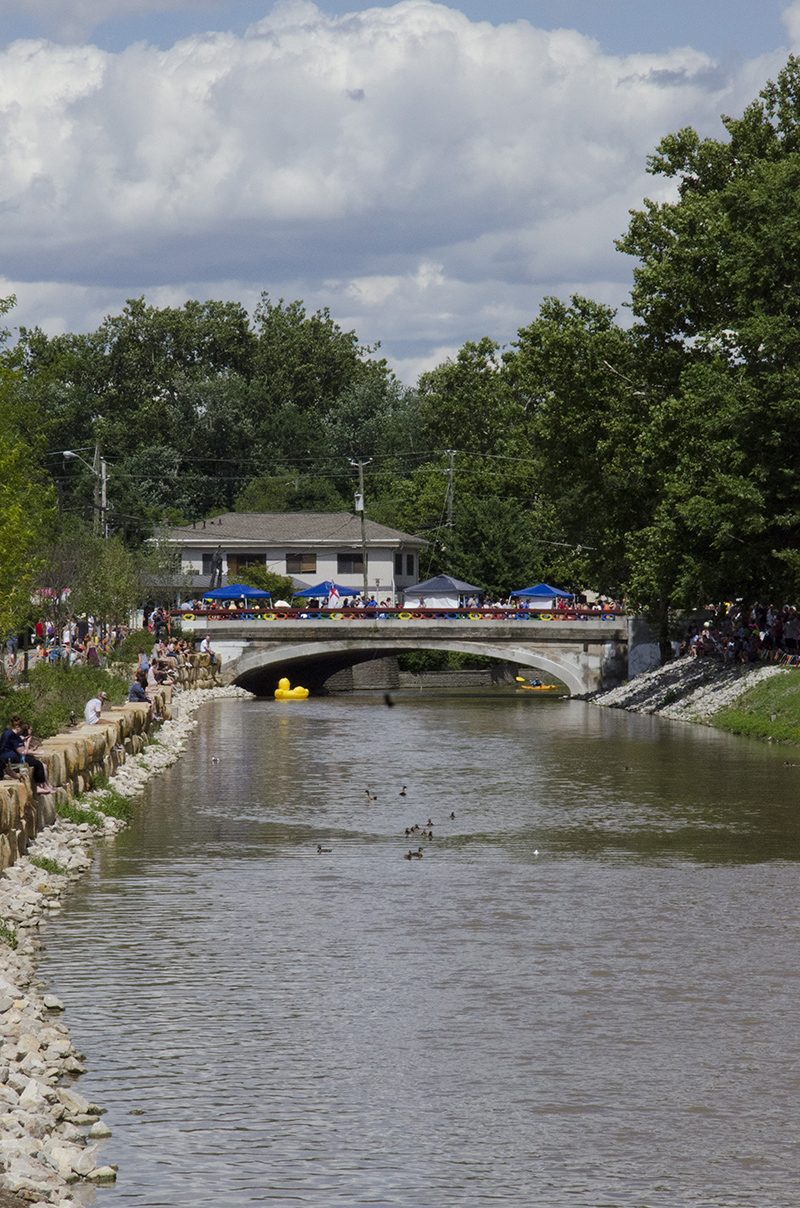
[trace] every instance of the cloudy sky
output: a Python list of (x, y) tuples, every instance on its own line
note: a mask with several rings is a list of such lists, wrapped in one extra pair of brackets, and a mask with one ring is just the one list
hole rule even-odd
[(581, 292), (618, 306), (626, 296), (631, 265), (612, 245), (643, 196), (664, 197), (664, 183), (645, 175), (646, 157), (665, 133), (691, 123), (703, 133), (719, 134), (719, 113), (738, 113), (800, 45), (800, 0), (598, 0), (411, 0), (374, 5), (348, 0), (0, 0), (0, 197), (0, 293), (19, 298), (13, 321), (49, 331), (89, 330), (141, 293), (155, 305), (181, 304), (189, 297), (239, 299), (252, 308), (261, 292), (330, 308), (335, 320), (381, 348), (406, 381), (485, 333), (504, 343), (535, 316), (541, 297)]

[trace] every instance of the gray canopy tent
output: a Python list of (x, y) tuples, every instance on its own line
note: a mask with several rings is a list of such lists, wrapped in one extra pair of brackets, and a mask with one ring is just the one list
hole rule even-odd
[(480, 596), (484, 594), (482, 589), (459, 580), (447, 575), (440, 575), (415, 585), (404, 589), (404, 600), (406, 604), (412, 601), (424, 600), (427, 605), (438, 608), (458, 608), (462, 596)]

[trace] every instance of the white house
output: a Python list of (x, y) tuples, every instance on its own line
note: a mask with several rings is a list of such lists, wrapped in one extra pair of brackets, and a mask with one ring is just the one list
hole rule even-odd
[[(221, 556), (223, 582), (235, 582), (244, 567), (259, 564), (278, 574), (293, 577), (297, 588), (331, 579), (358, 594), (363, 590), (363, 557), (361, 517), (350, 513), (300, 513), (229, 513), (189, 525), (160, 531), (160, 540), (180, 546), (182, 571), (195, 594), (209, 586), (216, 552)], [(425, 540), (366, 519), (365, 526), (368, 589), (378, 597), (396, 599), (399, 592), (418, 581), (420, 553), (428, 546)]]

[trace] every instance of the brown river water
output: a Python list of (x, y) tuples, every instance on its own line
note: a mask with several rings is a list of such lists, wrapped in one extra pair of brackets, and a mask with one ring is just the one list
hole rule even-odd
[[(117, 1187), (95, 1193), (102, 1206), (387, 1205), (418, 1208), (503, 1204), (566, 1208), (680, 1208), (697, 1205), (797, 1208), (800, 1201), (798, 1014), (800, 998), (800, 773), (785, 750), (695, 727), (570, 702), (534, 700), (503, 689), (457, 694), (397, 696), (394, 709), (370, 694), (290, 703), (226, 700), (205, 705), (184, 759), (149, 785), (131, 829), (98, 850), (92, 873), (76, 886), (46, 933), (40, 973), (65, 1002), (73, 1040), (88, 1057), (81, 1093), (105, 1106), (114, 1136), (102, 1146), (101, 1161), (119, 1163)], [(434, 820), (434, 841), (405, 838), (404, 829)], [(402, 858), (421, 842), (422, 860)]]

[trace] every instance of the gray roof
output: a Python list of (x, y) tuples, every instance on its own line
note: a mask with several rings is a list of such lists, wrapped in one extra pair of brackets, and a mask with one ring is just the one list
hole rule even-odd
[[(163, 529), (160, 534), (163, 539), (183, 545), (214, 548), (218, 545), (236, 544), (280, 547), (361, 546), (361, 516), (346, 512), (334, 513), (237, 513), (233, 512), (185, 526)], [(366, 519), (365, 533), (368, 544), (422, 548), (428, 544), (424, 539)]]
[(457, 594), (484, 594), (481, 588), (456, 579), (450, 576), (443, 574), (403, 589), (405, 596), (446, 595), (451, 596)]

